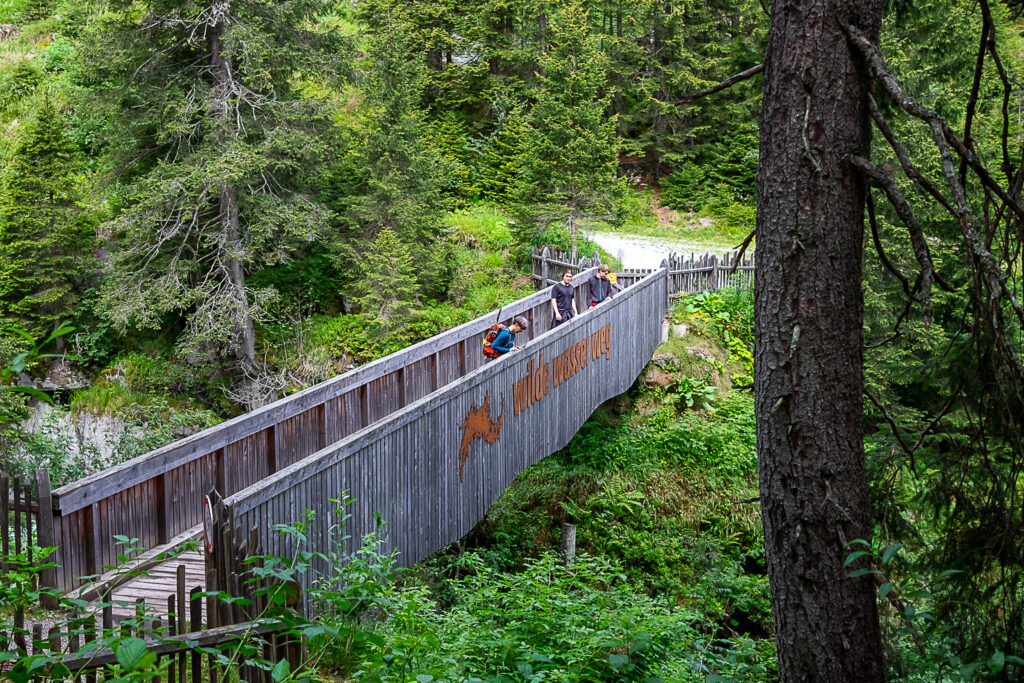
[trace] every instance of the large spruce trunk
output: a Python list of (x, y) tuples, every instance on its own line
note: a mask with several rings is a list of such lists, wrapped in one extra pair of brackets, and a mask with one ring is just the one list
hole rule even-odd
[[(218, 186), (219, 202), (219, 219), (223, 229), (224, 271), (229, 282), (228, 295), (234, 299), (235, 320), (232, 332), (234, 352), (244, 374), (248, 377), (255, 369), (255, 333), (246, 286), (244, 266), (240, 258), (245, 249), (241, 235), (237, 188), (225, 182)], [(227, 1), (211, 4), (210, 14), (220, 19), (208, 28), (213, 82), (213, 109), (218, 119), (218, 147), (222, 148), (227, 145), (228, 131), (239, 133), (232, 117), (231, 100), (241, 88), (236, 87), (231, 61), (224, 53), (223, 36), (230, 5)], [(258, 406), (250, 404), (250, 408)]]
[(755, 389), (760, 486), (767, 560), (781, 681), (884, 681), (881, 645), (873, 584), (870, 577), (848, 578), (848, 572), (865, 564), (843, 565), (848, 554), (864, 547), (849, 542), (872, 538), (862, 432), (862, 245), (865, 184), (846, 159), (852, 154), (868, 155), (870, 133), (866, 78), (840, 28), (843, 21), (852, 22), (874, 40), (879, 34), (882, 0), (777, 0), (772, 6), (761, 122), (755, 321), (756, 340)]

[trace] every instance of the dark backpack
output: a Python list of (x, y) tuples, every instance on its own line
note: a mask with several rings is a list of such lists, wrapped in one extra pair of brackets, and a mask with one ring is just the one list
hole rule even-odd
[(502, 355), (502, 353), (493, 348), (493, 343), (497, 337), (500, 331), (508, 329), (507, 327), (500, 323), (496, 323), (489, 328), (485, 335), (483, 343), (483, 354), (488, 357), (492, 358), (496, 358)]

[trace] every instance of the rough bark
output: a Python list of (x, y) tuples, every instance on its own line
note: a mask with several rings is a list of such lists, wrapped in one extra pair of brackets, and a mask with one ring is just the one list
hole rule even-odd
[(878, 36), (883, 6), (882, 0), (777, 0), (773, 5), (766, 59), (761, 131), (757, 233), (755, 394), (763, 524), (781, 681), (883, 681), (884, 672), (874, 588), (870, 576), (849, 578), (847, 573), (866, 564), (843, 565), (847, 556), (861, 546), (848, 546), (855, 539), (871, 540), (871, 527), (862, 433), (862, 250), (865, 183), (849, 162), (850, 155), (867, 156), (870, 136), (867, 79), (841, 28), (844, 22), (855, 24), (867, 35)]
[[(223, 182), (219, 187), (219, 217), (223, 230), (224, 239), (222, 248), (227, 252), (224, 259), (226, 276), (230, 284), (230, 294), (234, 299), (235, 321), (234, 338), (235, 354), (243, 371), (247, 373), (255, 369), (255, 332), (247, 294), (244, 267), (240, 257), (244, 251), (241, 235), (237, 188)], [(224, 55), (222, 38), (230, 6), (227, 2), (213, 4), (211, 14), (219, 18), (209, 30), (211, 69), (214, 81), (214, 108), (220, 121), (219, 135), (223, 138), (232, 126), (231, 99), (236, 91), (231, 61)]]

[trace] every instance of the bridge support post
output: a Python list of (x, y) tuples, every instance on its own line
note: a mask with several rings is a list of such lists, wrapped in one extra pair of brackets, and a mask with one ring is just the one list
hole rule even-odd
[(563, 562), (566, 566), (570, 565), (574, 562), (576, 553), (576, 524), (568, 522), (563, 522), (561, 526), (562, 530), (561, 544), (560, 546)]
[[(56, 546), (55, 538), (53, 512), (53, 504), (51, 492), (51, 484), (48, 469), (36, 469), (36, 496), (38, 507), (37, 542), (41, 548), (52, 547)], [(40, 575), (40, 598), (41, 606), (46, 609), (57, 609), (57, 597), (45, 589), (56, 589), (56, 566), (42, 568)]]

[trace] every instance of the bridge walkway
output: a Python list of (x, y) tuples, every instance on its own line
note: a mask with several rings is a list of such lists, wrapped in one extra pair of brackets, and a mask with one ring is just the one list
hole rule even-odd
[[(238, 560), (228, 540), (232, 535), (252, 536), (261, 551), (287, 557), (296, 550), (293, 539), (274, 532), (274, 524), (294, 524), (309, 509), (316, 515), (309, 542), (315, 549), (347, 551), (383, 517), (388, 527), (384, 550), (399, 549), (403, 564), (411, 564), (465, 535), (524, 468), (563, 447), (599, 404), (629, 388), (661, 340), (661, 324), (670, 297), (680, 291), (709, 290), (728, 283), (730, 274), (717, 261), (667, 261), (660, 270), (620, 274), (621, 294), (558, 328), (550, 329), (549, 293), (546, 289), (423, 342), (160, 449), (53, 491), (47, 503), (40, 501), (39, 544), (57, 547), (56, 566), (43, 574), (45, 583), (90, 599), (112, 586), (118, 599), (146, 598), (152, 608), (166, 605), (181, 559), (164, 568), (158, 558), (202, 532), (207, 492), (224, 495), (221, 527), (213, 531), (214, 554), (190, 553), (184, 561), (188, 587), (215, 588), (204, 579)], [(497, 320), (507, 323), (518, 314), (530, 320), (525, 350), (486, 363), (479, 347), (485, 330)], [(113, 573), (87, 585), (80, 577), (99, 575), (119, 554), (114, 535), (128, 536), (150, 550), (141, 560), (151, 574), (119, 587)], [(352, 499), (344, 543), (328, 520), (335, 520), (335, 499)], [(580, 271), (573, 279), (581, 312), (589, 270)], [(543, 271), (563, 265), (549, 255)]]

